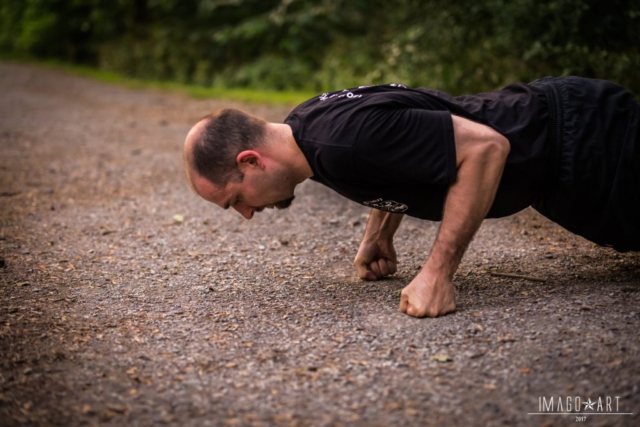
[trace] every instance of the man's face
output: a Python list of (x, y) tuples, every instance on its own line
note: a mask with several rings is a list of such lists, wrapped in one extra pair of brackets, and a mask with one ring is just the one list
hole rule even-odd
[(280, 179), (276, 176), (271, 176), (262, 170), (250, 170), (245, 173), (242, 182), (230, 182), (224, 187), (218, 187), (202, 177), (195, 177), (194, 182), (194, 187), (197, 193), (206, 200), (226, 209), (233, 208), (247, 219), (251, 219), (255, 212), (260, 212), (266, 208), (286, 209), (290, 206), (294, 198), (293, 193), (295, 186), (289, 185), (284, 179)]

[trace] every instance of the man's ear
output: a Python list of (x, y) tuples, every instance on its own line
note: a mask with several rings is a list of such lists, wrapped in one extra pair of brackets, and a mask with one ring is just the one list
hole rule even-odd
[(246, 150), (239, 153), (236, 158), (237, 164), (241, 172), (247, 168), (257, 168), (264, 169), (264, 160), (261, 154), (253, 150)]

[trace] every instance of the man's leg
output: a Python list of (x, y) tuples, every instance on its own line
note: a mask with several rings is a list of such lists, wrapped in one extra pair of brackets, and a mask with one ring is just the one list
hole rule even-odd
[(532, 205), (535, 209), (567, 229), (596, 243), (614, 247), (619, 250), (640, 250), (640, 105), (631, 92), (608, 81), (567, 77), (549, 80), (545, 91), (550, 99), (550, 117), (557, 120), (559, 140), (556, 146), (555, 179), (541, 198)]

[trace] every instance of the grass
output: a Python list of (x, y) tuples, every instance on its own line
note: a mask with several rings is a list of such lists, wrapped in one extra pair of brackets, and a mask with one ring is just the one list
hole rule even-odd
[(53, 60), (40, 60), (28, 57), (23, 57), (0, 55), (2, 61), (24, 63), (48, 68), (75, 75), (89, 78), (112, 84), (116, 84), (133, 89), (157, 90), (168, 92), (181, 93), (194, 98), (205, 99), (224, 99), (256, 104), (281, 105), (296, 105), (316, 95), (315, 93), (291, 91), (276, 91), (235, 88), (207, 87), (198, 85), (186, 84), (164, 81), (154, 81), (132, 78), (116, 73), (104, 71), (91, 67), (71, 64)]

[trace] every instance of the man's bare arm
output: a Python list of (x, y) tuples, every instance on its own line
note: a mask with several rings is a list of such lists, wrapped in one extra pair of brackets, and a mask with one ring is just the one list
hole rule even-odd
[(416, 317), (435, 317), (455, 310), (455, 294), (452, 282), (453, 276), (469, 243), (491, 207), (500, 181), (510, 146), (508, 140), (496, 131), (488, 127), (457, 116), (452, 116), (456, 149), (457, 177), (456, 182), (450, 186), (445, 203), (443, 219), (431, 252), (423, 268), (413, 281), (402, 292), (400, 306), (401, 311)]

